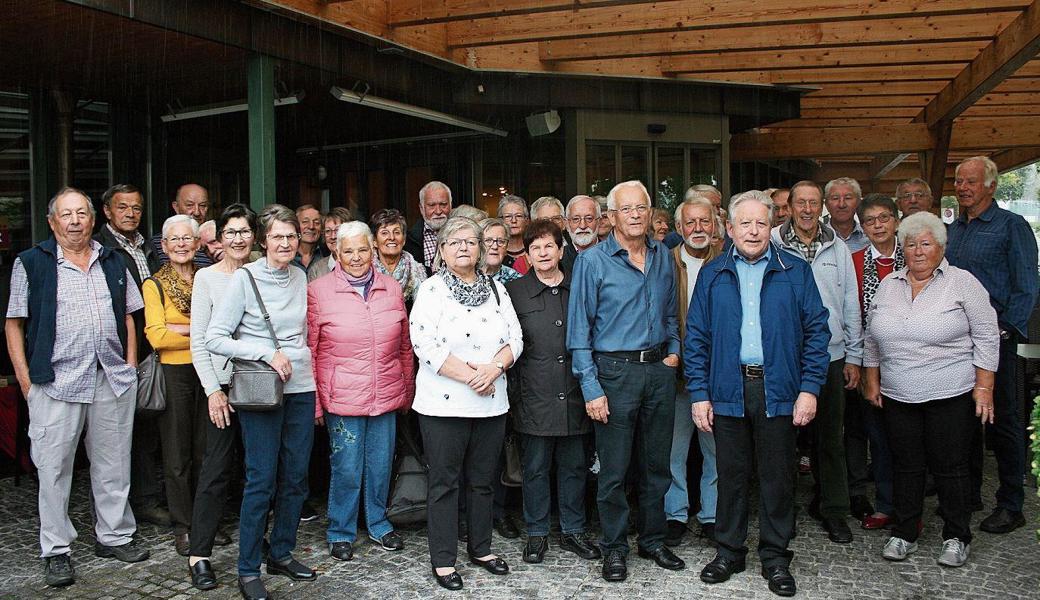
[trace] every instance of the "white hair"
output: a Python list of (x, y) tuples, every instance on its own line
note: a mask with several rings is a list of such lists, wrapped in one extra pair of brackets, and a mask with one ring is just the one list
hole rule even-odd
[(694, 194), (712, 194), (722, 199), (722, 193), (714, 186), (707, 184), (696, 184), (688, 188), (684, 196), (684, 199), (688, 199)]
[(824, 196), (825, 198), (830, 195), (830, 190), (835, 186), (846, 186), (852, 189), (857, 199), (862, 199), (862, 192), (860, 184), (855, 179), (848, 177), (840, 177), (830, 181), (825, 185), (824, 192)]
[(552, 196), (542, 196), (532, 203), (530, 210), (533, 215), (537, 215), (542, 208), (550, 206), (555, 206), (559, 208), (561, 215), (564, 215), (565, 208), (560, 200)]
[(999, 171), (996, 163), (986, 156), (976, 156), (964, 160), (959, 163), (955, 169), (955, 176), (963, 165), (970, 162), (978, 161), (983, 163), (984, 171), (984, 178), (983, 185), (987, 187), (991, 186), (997, 179)]
[(344, 240), (362, 235), (366, 236), (371, 246), (374, 245), (374, 237), (368, 225), (361, 221), (350, 221), (345, 223), (340, 224), (336, 233), (336, 247), (338, 249)]
[(166, 219), (162, 227), (162, 238), (167, 238), (167, 235), (170, 229), (179, 224), (186, 223), (191, 226), (192, 233), (195, 238), (199, 238), (200, 234), (200, 226), (190, 215), (174, 215)]
[(738, 194), (730, 201), (728, 208), (728, 215), (731, 222), (735, 221), (735, 215), (738, 208), (743, 204), (747, 202), (758, 202), (767, 208), (770, 221), (772, 220), (774, 209), (774, 205), (770, 196), (759, 190), (750, 190), (745, 192)]
[(571, 212), (572, 206), (578, 202), (586, 200), (593, 202), (594, 206), (595, 217), (598, 219), (602, 216), (602, 212), (599, 201), (592, 197), (587, 195), (583, 195), (579, 194), (571, 198), (566, 205), (565, 214), (568, 218)]
[(211, 230), (215, 238), (217, 237), (216, 232), (216, 224), (215, 220), (208, 220), (199, 226), (199, 234), (200, 238), (204, 231), (209, 231)]
[(647, 189), (643, 183), (638, 180), (632, 180), (619, 183), (612, 188), (608, 194), (606, 200), (608, 210), (617, 210), (616, 199), (616, 195), (619, 190), (626, 188), (636, 188), (640, 190), (646, 200), (648, 205), (651, 203), (651, 198)]
[(946, 227), (939, 217), (928, 211), (921, 211), (902, 219), (897, 231), (898, 243), (905, 248), (906, 239), (915, 238), (924, 233), (930, 232), (937, 243), (945, 249), (947, 241), (947, 234)]
[(424, 204), (427, 192), (433, 189), (442, 189), (446, 191), (449, 201), (449, 206), (453, 203), (451, 190), (447, 185), (439, 181), (434, 180), (427, 183), (419, 190), (419, 197), (420, 205)]
[(715, 231), (718, 232), (721, 228), (720, 219), (714, 205), (710, 199), (695, 191), (693, 194), (688, 194), (686, 199), (676, 207), (674, 214), (674, 224), (676, 231), (681, 231), (682, 212), (685, 206), (699, 206), (707, 209), (715, 222)]
[(530, 214), (526, 201), (522, 198), (518, 196), (510, 194), (508, 194), (501, 197), (498, 204), (498, 207), (496, 216), (500, 218), (506, 206), (513, 204), (522, 206), (525, 218), (529, 218)]

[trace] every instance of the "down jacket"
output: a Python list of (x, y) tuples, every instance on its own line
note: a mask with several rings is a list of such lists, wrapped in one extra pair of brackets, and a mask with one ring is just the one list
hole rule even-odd
[(408, 319), (400, 286), (392, 277), (376, 272), (367, 303), (345, 279), (340, 266), (336, 264), (329, 275), (313, 281), (308, 287), (308, 343), (311, 353), (317, 393), (315, 417), (323, 416), (324, 412), (344, 416), (376, 416), (411, 406), (414, 395), (414, 371)]

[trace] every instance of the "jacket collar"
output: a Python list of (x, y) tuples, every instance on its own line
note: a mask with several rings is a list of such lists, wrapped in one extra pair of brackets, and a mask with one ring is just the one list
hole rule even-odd
[[(769, 241), (769, 254), (768, 263), (766, 269), (767, 272), (776, 271), (785, 271), (792, 267), (783, 259), (782, 252), (775, 242)], [(734, 248), (725, 253), (725, 259), (720, 269), (731, 271), (736, 276), (736, 259), (734, 255), (736, 251)]]
[[(335, 282), (335, 291), (338, 293), (350, 293), (357, 294), (357, 290), (350, 286), (342, 275), (342, 268), (337, 261), (330, 270), (329, 276), (334, 278)], [(385, 276), (376, 269), (370, 292), (369, 298), (371, 298), (371, 292), (380, 289), (385, 290), (387, 289)]]
[[(992, 221), (998, 212), (999, 208), (995, 199), (992, 199), (989, 207), (975, 218), (985, 222)], [(957, 220), (963, 223), (967, 224), (967, 215), (966, 211), (961, 211)]]
[[(530, 298), (534, 298), (551, 288), (538, 278), (533, 268), (517, 281), (524, 281)], [(562, 270), (564, 277), (560, 284), (557, 287), (570, 290), (571, 282), (571, 274)]]

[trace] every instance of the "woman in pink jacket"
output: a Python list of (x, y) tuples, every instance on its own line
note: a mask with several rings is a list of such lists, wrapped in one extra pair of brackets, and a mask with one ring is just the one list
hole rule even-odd
[(328, 276), (316, 280), (308, 286), (308, 339), (317, 390), (316, 421), (325, 423), (330, 439), (331, 476), (328, 506), (329, 527), (327, 533), (330, 555), (337, 560), (351, 560), (357, 533), (357, 518), (363, 485), (368, 537), (386, 551), (403, 550), (403, 542), (386, 517), (386, 505), (395, 446), (396, 411), (410, 407), (414, 394), (413, 362), (407, 315), (400, 286), (392, 277), (376, 272), (373, 266), (373, 235), (366, 224), (356, 221), (341, 224), (337, 232), (338, 261)]

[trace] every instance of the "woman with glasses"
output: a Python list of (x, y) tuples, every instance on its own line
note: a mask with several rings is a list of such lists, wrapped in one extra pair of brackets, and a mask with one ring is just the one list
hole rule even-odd
[(329, 253), (328, 257), (321, 257), (317, 260), (313, 260), (307, 269), (307, 277), (308, 283), (330, 272), (332, 268), (336, 263), (335, 251), (336, 235), (339, 225), (354, 220), (352, 214), (348, 208), (342, 207), (333, 207), (325, 216), (323, 222), (323, 240)]
[(507, 249), (509, 242), (508, 229), (501, 219), (488, 218), (479, 222), (482, 233), (484, 257), (483, 272), (503, 285), (522, 276), (517, 270), (504, 264), (507, 259)]
[(150, 344), (159, 354), (166, 390), (166, 408), (159, 417), (158, 424), (161, 438), (164, 479), (176, 550), (181, 556), (188, 556), (194, 492), (193, 480), (203, 460), (206, 441), (207, 401), (192, 364), (190, 345), (190, 325), (192, 289), (196, 268), (193, 260), (199, 244), (199, 224), (188, 215), (176, 215), (166, 220), (162, 229), (161, 247), (170, 260), (143, 282), (142, 291), (145, 307), (145, 334)]
[(413, 409), (418, 414), (428, 464), (428, 522), (430, 557), (436, 582), (447, 589), (460, 590), (464, 584), (455, 567), (457, 556), (459, 479), (466, 480), (468, 534), (467, 549), (471, 563), (499, 576), (509, 572), (507, 563), (491, 551), (493, 475), (502, 447), (508, 404), (505, 373), (522, 351), (522, 333), (506, 288), (479, 269), (483, 257), (482, 228), (468, 218), (451, 218), (438, 232), (438, 252), (445, 266), (420, 285), (410, 319), (411, 340), (420, 363)]
[(526, 273), (528, 268), (523, 242), (523, 232), (529, 221), (530, 213), (526, 202), (523, 198), (513, 195), (504, 195), (499, 202), (497, 215), (506, 227), (508, 235), (508, 242), (505, 252), (504, 265), (511, 267), (522, 275)]
[(256, 226), (256, 214), (244, 204), (232, 204), (226, 208), (216, 221), (217, 238), (223, 245), (223, 256), (220, 261), (196, 272), (191, 299), (191, 336), (190, 346), (193, 366), (207, 398), (208, 408), (205, 451), (196, 487), (190, 530), (189, 573), (193, 586), (201, 590), (216, 588), (217, 580), (209, 560), (213, 545), (227, 545), (231, 540), (217, 529), (225, 507), (229, 467), (238, 430), (237, 421), (232, 420), (233, 409), (228, 405), (227, 394), (231, 371), (226, 358), (209, 352), (205, 349), (205, 336), (213, 313), (222, 302), (233, 274), (247, 262), (252, 248)]
[[(299, 582), (316, 579), (316, 572), (292, 558), (302, 508), (307, 492), (307, 474), (314, 434), (315, 388), (310, 351), (306, 344), (306, 273), (291, 266), (300, 242), (300, 224), (295, 212), (276, 203), (266, 208), (259, 218), (258, 236), (265, 256), (234, 272), (222, 302), (216, 309), (206, 333), (206, 350), (224, 357), (265, 361), (276, 371), (284, 382), (283, 404), (272, 411), (237, 411), (245, 455), (246, 480), (240, 513), (238, 573), (239, 592), (248, 600), (269, 597), (260, 577), (261, 545), (269, 509), (274, 508), (266, 570), (269, 575), (283, 575)], [(270, 317), (266, 321), (250, 280), (251, 275)], [(273, 327), (280, 349), (272, 341), (269, 327)]]
[(379, 273), (392, 276), (400, 285), (403, 293), (405, 304), (408, 309), (412, 306), (418, 286), (427, 278), (425, 268), (408, 252), (404, 250), (407, 229), (405, 217), (397, 209), (384, 209), (374, 214), (370, 220), (370, 225), (375, 237), (375, 249), (374, 266)]

